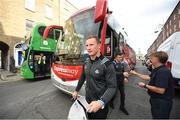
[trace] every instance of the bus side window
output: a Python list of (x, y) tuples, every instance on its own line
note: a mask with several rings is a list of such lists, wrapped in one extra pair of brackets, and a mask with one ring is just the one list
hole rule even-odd
[(108, 25), (107, 27), (106, 36), (104, 50), (104, 54), (107, 56), (111, 56), (112, 50), (112, 46), (111, 41), (112, 43), (111, 38), (112, 34), (111, 29)]
[(106, 56), (111, 56), (111, 39), (110, 38), (106, 38), (105, 43), (105, 52)]

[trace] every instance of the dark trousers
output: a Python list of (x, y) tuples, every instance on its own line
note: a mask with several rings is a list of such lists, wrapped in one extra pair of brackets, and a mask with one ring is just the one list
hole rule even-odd
[(40, 65), (39, 63), (40, 73), (41, 75), (45, 76), (46, 70), (45, 72), (46, 67), (45, 69), (45, 64), (41, 63)]
[[(125, 106), (125, 91), (124, 84), (120, 84), (117, 89), (116, 93), (117, 93), (119, 89), (120, 92), (120, 106), (123, 107)], [(117, 95), (114, 95), (110, 102), (112, 103), (110, 104), (112, 104), (116, 96)]]
[(153, 119), (169, 119), (171, 110), (172, 108), (172, 104), (173, 104), (172, 100), (168, 100), (156, 98), (150, 98), (151, 110), (152, 115)]
[(101, 109), (99, 110), (95, 113), (87, 113), (88, 119), (106, 119), (107, 118), (108, 110), (109, 112), (107, 104), (104, 109)]
[(122, 107), (126, 106), (125, 105), (125, 93), (124, 84), (119, 86), (120, 96), (120, 102)]

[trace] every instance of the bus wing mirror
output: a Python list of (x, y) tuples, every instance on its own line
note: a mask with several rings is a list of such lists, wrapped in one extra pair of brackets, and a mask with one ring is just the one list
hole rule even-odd
[(103, 20), (105, 18), (107, 10), (107, 0), (97, 0), (96, 3), (95, 14), (94, 18), (94, 22), (96, 23)]

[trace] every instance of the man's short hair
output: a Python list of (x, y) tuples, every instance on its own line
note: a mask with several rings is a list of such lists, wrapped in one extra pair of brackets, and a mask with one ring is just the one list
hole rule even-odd
[(86, 40), (94, 38), (99, 45), (101, 42), (98, 37), (94, 35), (91, 35), (87, 37)]
[(158, 52), (153, 53), (149, 56), (153, 57), (157, 57), (160, 63), (165, 64), (167, 62), (168, 58), (168, 54), (167, 53), (162, 51), (158, 51)]
[(123, 55), (125, 54), (123, 52), (116, 52), (115, 55), (116, 58), (119, 54), (120, 56)]

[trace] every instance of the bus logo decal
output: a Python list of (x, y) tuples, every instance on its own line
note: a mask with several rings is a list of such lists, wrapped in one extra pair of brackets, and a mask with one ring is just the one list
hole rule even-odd
[(72, 75), (77, 75), (78, 71), (78, 70), (69, 69), (63, 68), (61, 68), (54, 66), (54, 70), (63, 74), (69, 75), (67, 74)]
[(53, 64), (53, 67), (52, 67), (55, 74), (62, 79), (64, 78), (70, 80), (72, 80), (76, 78), (76, 80), (80, 78), (82, 71), (82, 66), (67, 66), (57, 65)]

